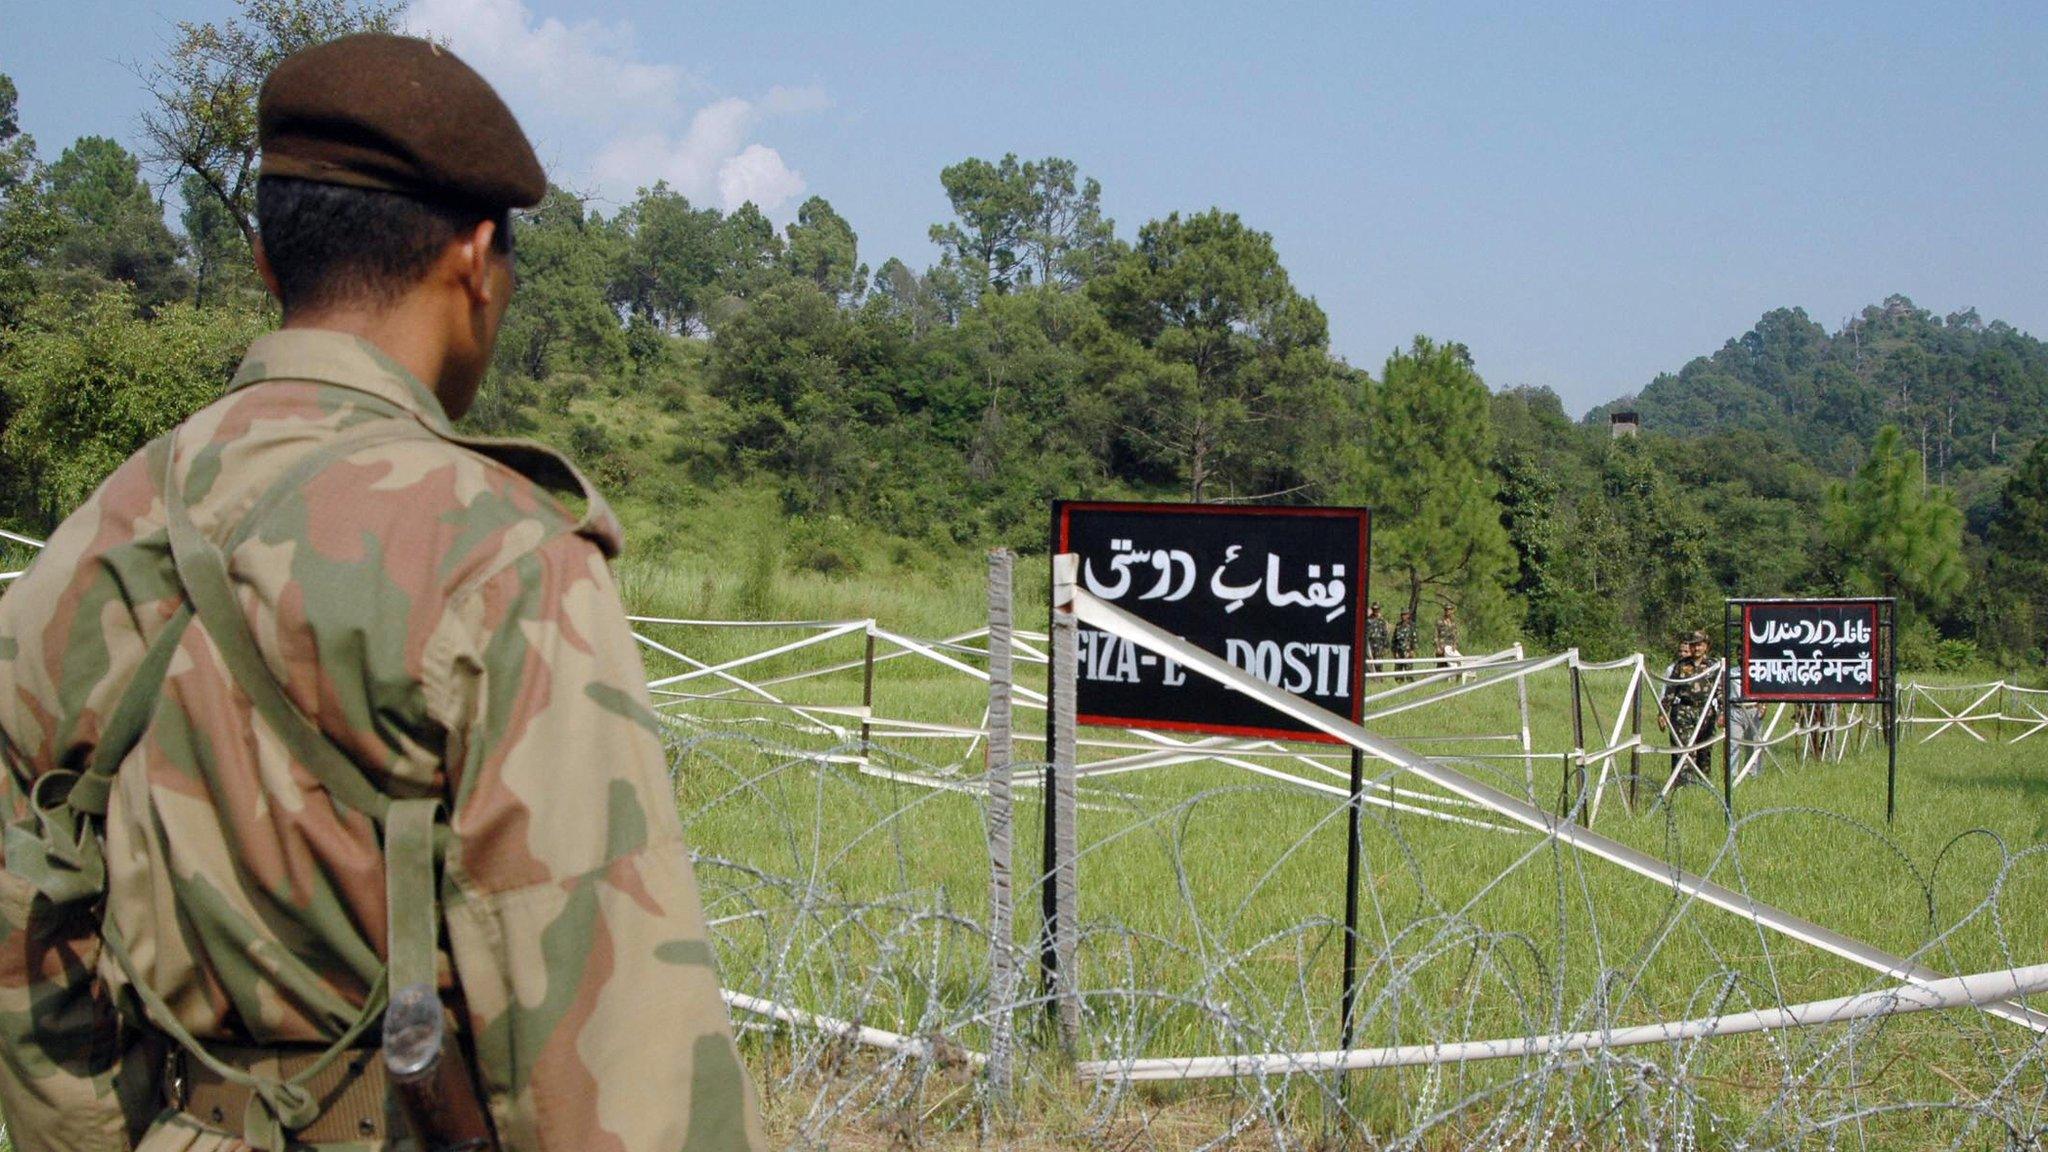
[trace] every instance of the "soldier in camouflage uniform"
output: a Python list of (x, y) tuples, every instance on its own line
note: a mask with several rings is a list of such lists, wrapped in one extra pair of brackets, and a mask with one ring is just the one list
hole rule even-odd
[(1369, 667), (1377, 669), (1380, 661), (1386, 658), (1389, 653), (1389, 630), (1378, 603), (1374, 602), (1369, 605), (1365, 625), (1366, 654)]
[(224, 396), (127, 461), (56, 531), (32, 570), (0, 600), (0, 848), (0, 1104), (19, 1152), (64, 1149), (412, 1148), (375, 1049), (380, 1005), (399, 994), (401, 959), (433, 991), (501, 1149), (751, 1149), (763, 1138), (724, 1008), (654, 713), (610, 568), (621, 534), (605, 503), (563, 458), (535, 444), (463, 438), (450, 425), (473, 401), (512, 283), (507, 208), (535, 203), (546, 185), (523, 133), (483, 80), (438, 47), (396, 36), (342, 39), (284, 62), (263, 89), (260, 268), (284, 305), (284, 328), (255, 342)]
[[(1393, 654), (1397, 661), (1412, 661), (1416, 654), (1418, 639), (1413, 610), (1404, 610), (1399, 618), (1393, 631), (1392, 644)], [(1405, 672), (1412, 671), (1413, 664), (1403, 663), (1398, 666)]]
[(1436, 638), (1435, 655), (1443, 662), (1441, 667), (1448, 668), (1455, 666), (1463, 656), (1460, 647), (1460, 629), (1455, 617), (1455, 607), (1446, 602), (1435, 626)]
[[(1658, 719), (1659, 726), (1669, 732), (1675, 747), (1683, 747), (1710, 739), (1716, 728), (1717, 710), (1710, 708), (1715, 685), (1713, 676), (1703, 674), (1712, 665), (1707, 654), (1707, 638), (1703, 632), (1694, 631), (1681, 640), (1677, 658), (1667, 669), (1666, 678), (1675, 682), (1666, 685), (1662, 695), (1662, 714)], [(1673, 753), (1673, 771), (1704, 781), (1708, 778), (1711, 756), (1705, 748), (1697, 751)]]

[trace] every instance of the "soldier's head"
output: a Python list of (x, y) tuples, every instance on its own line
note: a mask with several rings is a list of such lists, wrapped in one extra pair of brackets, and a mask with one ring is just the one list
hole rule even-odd
[(450, 53), (422, 39), (363, 33), (293, 54), (272, 71), (259, 97), (258, 269), (283, 308), (286, 327), (332, 328), (367, 337), (422, 373), (452, 418), (468, 409), (484, 376), (514, 284), (510, 211), (538, 203), (546, 188), (544, 174), (521, 128), (489, 84)]
[(1376, 602), (1369, 604), (1368, 616), (1372, 617), (1376, 617), (1380, 615), (1381, 610), (1380, 605)]

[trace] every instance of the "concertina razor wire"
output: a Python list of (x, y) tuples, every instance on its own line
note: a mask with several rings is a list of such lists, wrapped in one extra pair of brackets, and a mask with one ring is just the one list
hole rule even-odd
[[(933, 687), (952, 679), (985, 693), (994, 647), (985, 628), (923, 641), (866, 620), (757, 622), (636, 618), (734, 1016), (777, 1138), (792, 1145), (1184, 1148), (2041, 1147), (2047, 1070), (2038, 1016), (2016, 1005), (2017, 1025), (1976, 1010), (2048, 989), (2040, 939), (2011, 939), (2008, 889), (2047, 862), (2042, 845), (1998, 850), (1958, 904), (1947, 853), (1921, 867), (1880, 826), (1831, 812), (1771, 808), (1737, 814), (1713, 841), (1685, 837), (1687, 791), (1649, 761), (1718, 744), (1712, 733), (1645, 733), (1670, 683), (1642, 654), (1604, 663), (1506, 650), (1458, 662), (1376, 663), (1367, 726), (1410, 716), (1403, 755), (1366, 783), (1369, 914), (1361, 924), (1360, 1041), (1337, 1051), (1333, 965), (1343, 918), (1333, 906), (1261, 918), (1302, 861), (1342, 842), (1347, 775), (1328, 747), (1098, 730), (1079, 737), (1078, 804), (1086, 819), (1076, 987), (1082, 1022), (1078, 1051), (1060, 1050), (1036, 969), (1042, 860), (1023, 848), (1009, 890), (1016, 926), (999, 935), (989, 854), (991, 716), (985, 698)], [(1804, 817), (1884, 858), (1927, 923), (1891, 965), (1834, 996), (1795, 996), (1813, 983), (1815, 949), (1739, 915), (1714, 924), (1673, 863), (1629, 917), (1614, 911), (1614, 869), (1569, 844), (1599, 820), (1603, 801), (1723, 882), (1724, 904), (1757, 910), (1741, 846), (1744, 829)], [(2003, 681), (1977, 685), (1901, 684), (1901, 723), (1916, 741), (2024, 742), (2048, 727), (2048, 693)], [(1844, 762), (1872, 742), (1876, 717), (1853, 704), (1737, 715), (1737, 781)], [(1010, 784), (1021, 841), (1030, 840), (1044, 779), (1044, 692), (1018, 682)], [(1593, 747), (1573, 746), (1545, 680), (1580, 678)], [(1049, 637), (1013, 628), (1010, 657), (1042, 684)], [(1256, 858), (1214, 831), (1240, 827), (1247, 811), (1268, 826)], [(1451, 843), (1486, 845), (1483, 877), (1456, 866)], [(1945, 1061), (1932, 1077), (1900, 1075), (1930, 1045)], [(1462, 794), (1412, 770), (1429, 766), (1472, 783)], [(1127, 785), (1174, 778), (1168, 768), (1204, 772), (1185, 787)], [(1147, 1084), (1195, 1076), (1203, 1085), (1160, 1096)], [(1462, 733), (1436, 717), (1469, 721), (1477, 711), (1495, 724)], [(1240, 882), (1219, 895), (1216, 856)], [(795, 638), (739, 645), (734, 635)]]

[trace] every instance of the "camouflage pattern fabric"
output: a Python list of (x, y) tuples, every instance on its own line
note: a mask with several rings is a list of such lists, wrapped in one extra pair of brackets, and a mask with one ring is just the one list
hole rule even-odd
[(1367, 654), (1369, 658), (1383, 658), (1389, 655), (1389, 636), (1387, 624), (1383, 616), (1373, 615), (1367, 617), (1365, 624), (1366, 632)]
[(1441, 618), (1435, 623), (1437, 655), (1448, 655), (1458, 652), (1460, 641), (1459, 624), (1452, 618)]
[[(1668, 685), (1664, 690), (1662, 701), (1670, 722), (1670, 733), (1674, 746), (1681, 746), (1708, 739), (1715, 730), (1715, 717), (1710, 715), (1701, 723), (1714, 690), (1714, 677), (1699, 675), (1712, 665), (1710, 659), (1685, 656), (1674, 662), (1667, 671), (1667, 678), (1676, 679), (1698, 677), (1687, 682)], [(1677, 754), (1674, 758), (1674, 769), (1689, 768), (1704, 774), (1709, 757), (1703, 752)]]
[[(475, 1055), (492, 1118), (506, 1150), (760, 1148), (757, 1111), (731, 1036), (642, 668), (607, 563), (621, 544), (611, 512), (563, 459), (533, 444), (456, 438), (431, 392), (370, 345), (336, 333), (293, 330), (257, 340), (226, 396), (183, 425), (174, 467), (200, 532), (221, 547), (265, 664), (292, 702), (388, 796), (444, 798), (450, 812), (439, 983)], [(139, 742), (121, 763), (105, 815), (106, 916), (126, 938), (141, 977), (198, 1038), (242, 1045), (326, 1044), (348, 1026), (382, 969), (387, 946), (383, 855), (374, 824), (325, 793), (254, 712), (197, 621), (180, 636)], [(159, 482), (169, 444), (161, 439), (127, 462), (54, 535), (33, 569), (0, 599), (0, 815), (22, 826), (36, 781), (86, 761), (149, 644), (183, 602), (170, 562)], [(49, 903), (13, 872), (0, 872), (0, 1101), (17, 1150), (242, 1149), (240, 1137), (170, 1113), (160, 1120), (163, 1043), (132, 1009), (121, 971), (100, 951), (98, 914)]]
[(1395, 627), (1393, 637), (1393, 651), (1396, 658), (1411, 658), (1415, 654), (1417, 642), (1417, 629), (1412, 619), (1402, 619)]

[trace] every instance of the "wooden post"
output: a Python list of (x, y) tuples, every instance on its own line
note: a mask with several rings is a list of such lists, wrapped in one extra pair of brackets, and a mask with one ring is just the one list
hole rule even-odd
[(1012, 860), (1013, 805), (1012, 774), (1014, 744), (1012, 734), (1013, 706), (1012, 614), (1013, 556), (1008, 550), (998, 548), (988, 554), (989, 674), (989, 714), (986, 753), (987, 814), (990, 858), (990, 989), (992, 1029), (986, 1070), (988, 1087), (994, 1099), (1006, 1103), (1010, 1096), (1013, 1022), (1009, 1007), (1015, 1002), (1017, 987)]

